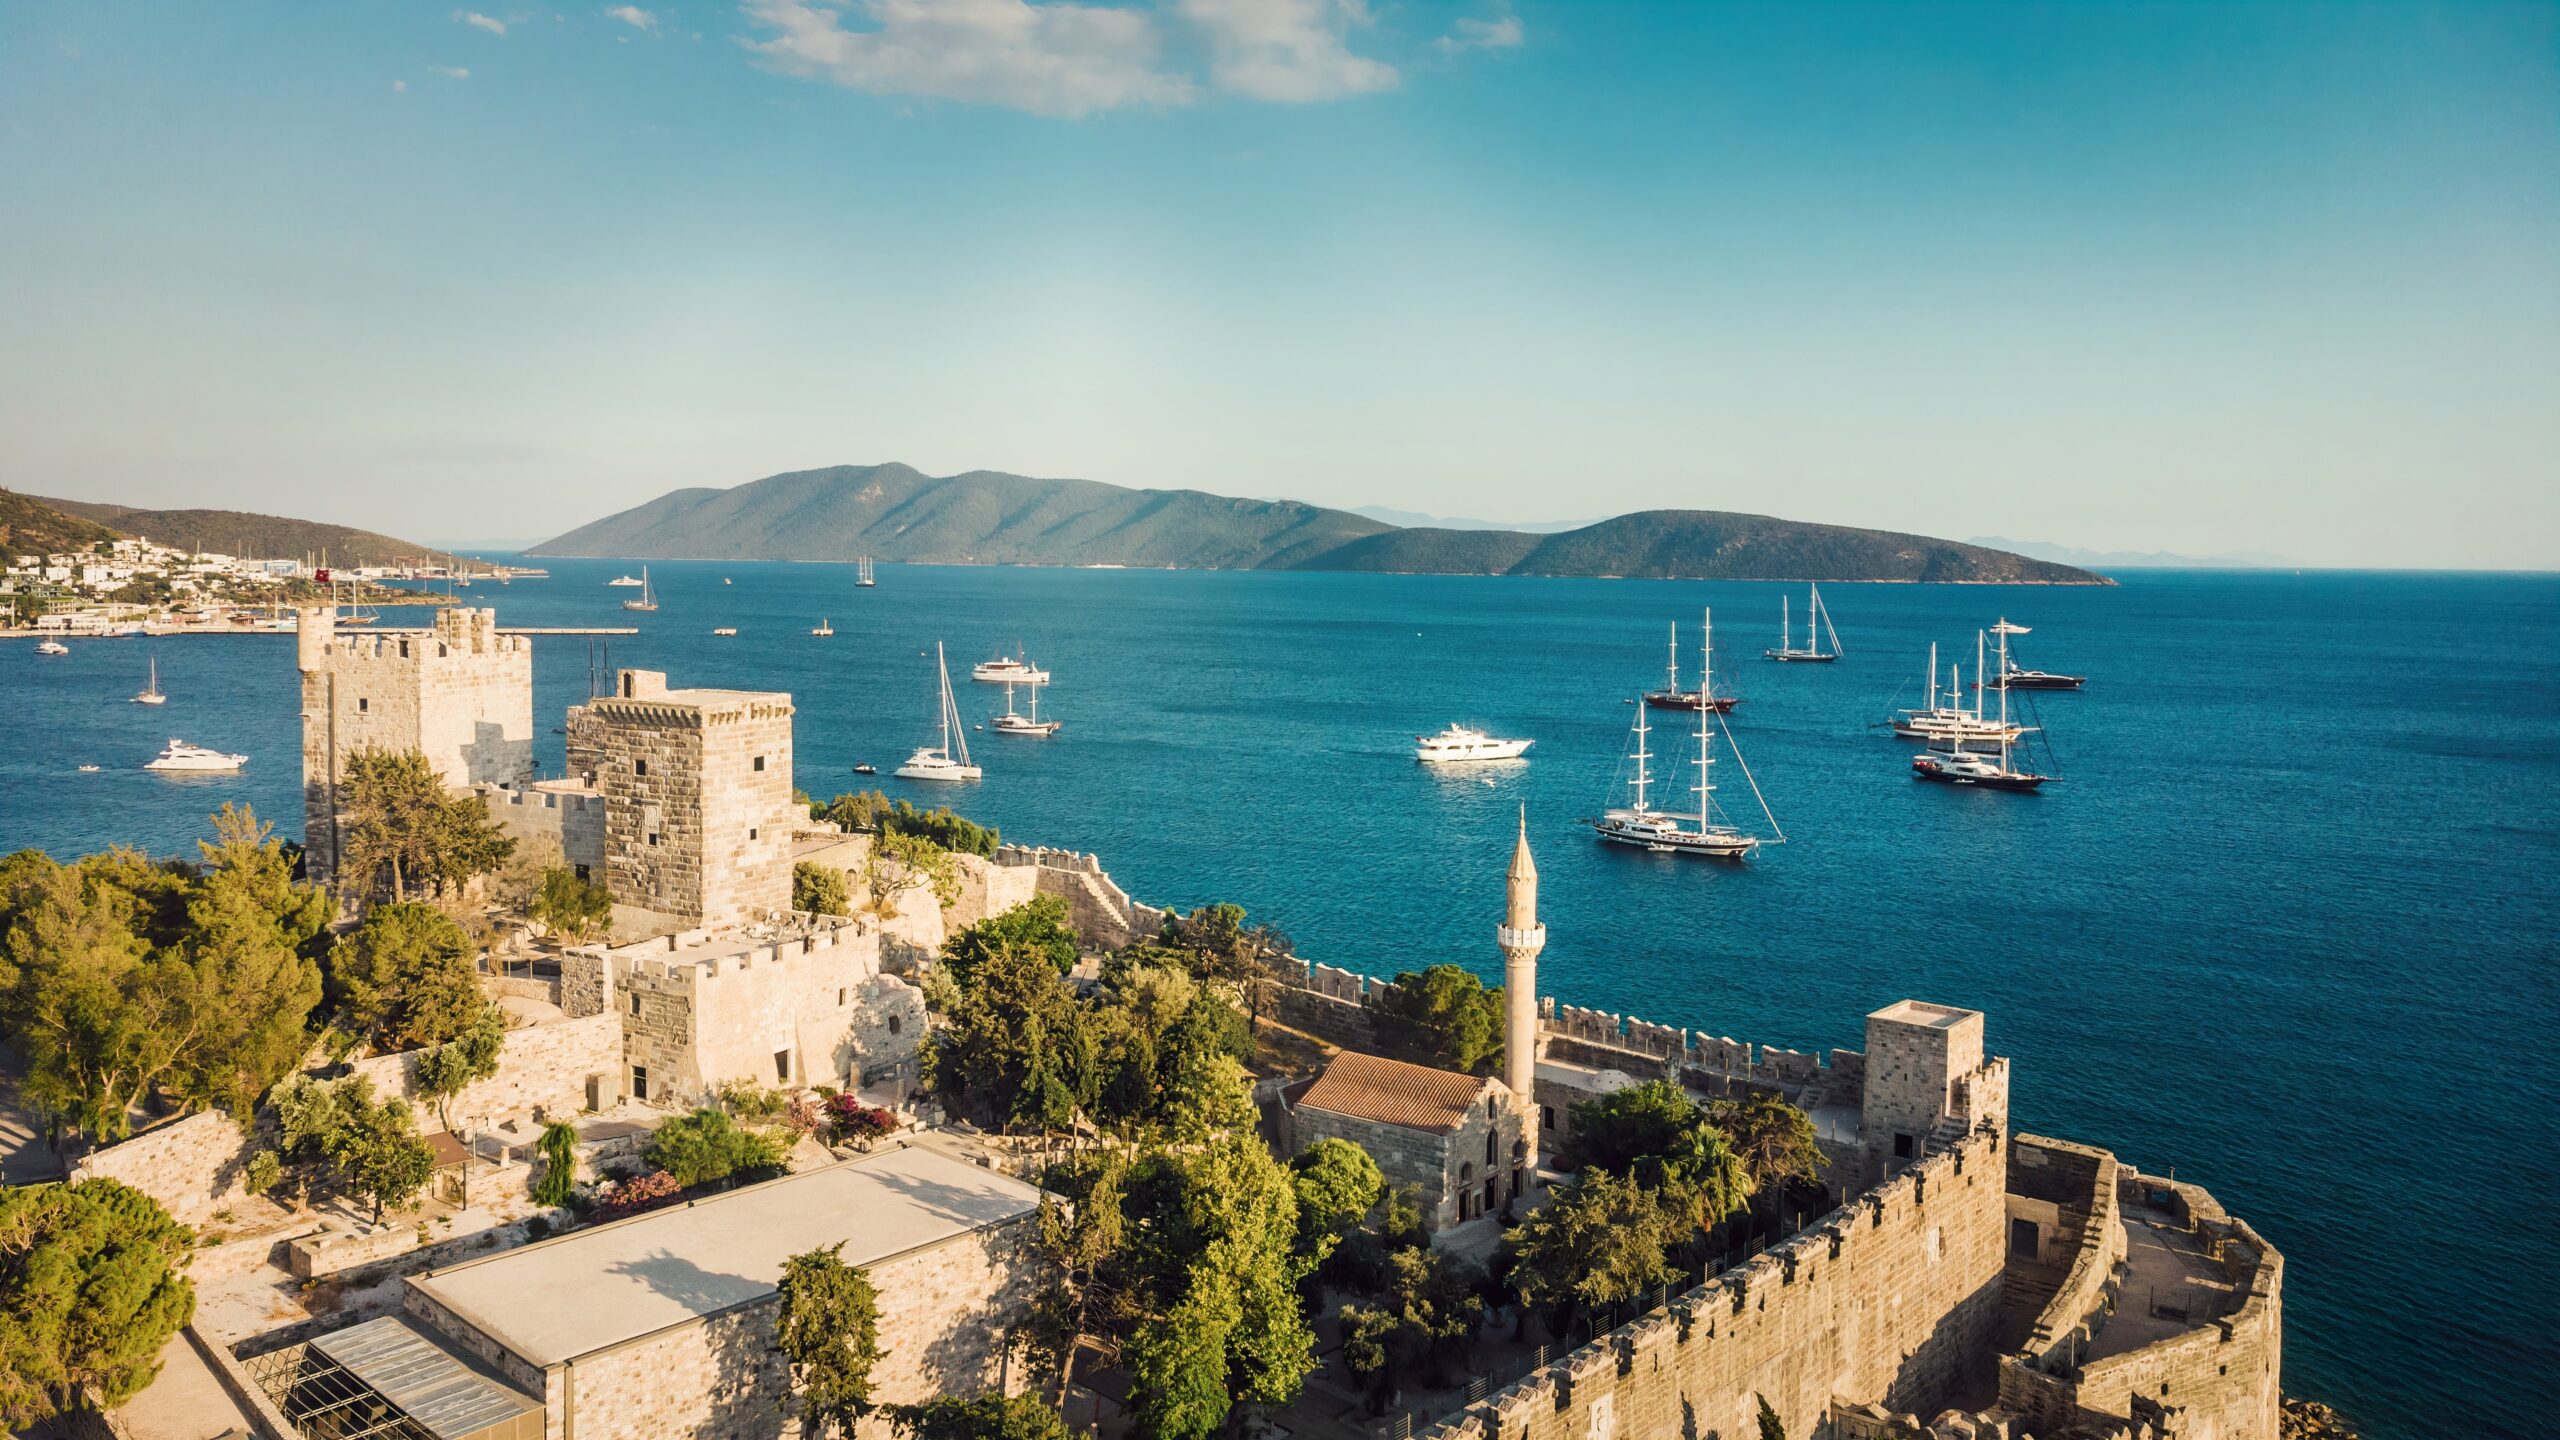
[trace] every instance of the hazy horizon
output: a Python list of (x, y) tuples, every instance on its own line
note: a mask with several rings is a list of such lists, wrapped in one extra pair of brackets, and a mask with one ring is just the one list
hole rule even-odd
[(1675, 7), (1376, 0), (737, 0), (525, 10), (29, 1), (0, 14), (0, 485), (44, 496), (289, 513), (427, 541), (459, 533), (554, 535), (678, 488), (894, 458), (939, 475), (978, 468), (1504, 521), (1670, 507), (1733, 510), (1957, 539), (2007, 534), (2092, 552), (2280, 555), (2303, 567), (2560, 569), (2560, 4)]

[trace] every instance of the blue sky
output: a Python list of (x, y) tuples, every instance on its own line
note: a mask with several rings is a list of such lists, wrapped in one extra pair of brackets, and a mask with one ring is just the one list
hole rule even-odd
[(890, 459), (1530, 521), (1675, 505), (2108, 548), (2278, 552), (2305, 563), (2560, 567), (2560, 6), (1672, 5), (1199, 0), (1085, 6), (1000, 0), (762, 0), (634, 6), (0, 3), (0, 484), (47, 494), (280, 510), (433, 538), (541, 536), (681, 485), (727, 485), (783, 469)]

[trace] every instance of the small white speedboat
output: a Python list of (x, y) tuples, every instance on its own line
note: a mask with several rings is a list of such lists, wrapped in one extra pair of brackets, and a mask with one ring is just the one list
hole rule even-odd
[(77, 767), (78, 773), (98, 773), (102, 767), (95, 764), (82, 764)]
[(40, 642), (36, 648), (36, 653), (40, 655), (57, 656), (70, 654), (69, 647), (55, 640), (47, 639)]
[(606, 582), (607, 588), (642, 588), (645, 583), (641, 578), (630, 576), (626, 574)]
[(711, 633), (716, 637), (733, 637), (738, 633), (735, 627), (724, 627), (714, 627)]
[(1416, 737), (1415, 759), (1423, 763), (1449, 763), (1519, 759), (1534, 742), (1528, 739), (1505, 739), (1493, 737), (1481, 730), (1453, 723), (1437, 735)]
[(231, 772), (241, 770), (249, 760), (246, 755), (223, 752), (171, 738), (159, 756), (144, 765), (146, 769), (165, 772)]

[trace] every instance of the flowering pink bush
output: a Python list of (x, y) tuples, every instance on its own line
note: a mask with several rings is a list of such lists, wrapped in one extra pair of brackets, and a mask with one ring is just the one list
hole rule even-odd
[(662, 1169), (618, 1183), (598, 1198), (596, 1209), (600, 1220), (620, 1219), (660, 1207), (680, 1198), (682, 1189), (673, 1175)]
[(832, 1144), (856, 1144), (888, 1134), (897, 1128), (897, 1119), (891, 1111), (866, 1104), (852, 1093), (841, 1093), (828, 1100), (826, 1123)]

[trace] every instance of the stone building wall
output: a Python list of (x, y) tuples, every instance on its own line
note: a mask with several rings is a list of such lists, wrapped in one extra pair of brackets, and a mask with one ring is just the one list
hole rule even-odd
[(2027, 1348), (2040, 1355), (2048, 1352), (2097, 1308), (2114, 1266), (2124, 1258), (2125, 1243), (2116, 1201), (2118, 1168), (2113, 1156), (2094, 1147), (2021, 1133), (2013, 1138), (2009, 1166), (2007, 1215), (2010, 1234), (2006, 1287), (2011, 1305), (2029, 1309), (2038, 1316)]
[(162, 1124), (116, 1144), (91, 1151), (72, 1164), (67, 1177), (73, 1182), (94, 1178), (111, 1178), (154, 1198), (175, 1220), (199, 1228), (212, 1222), (214, 1213), (247, 1197), (241, 1181), (255, 1148), (249, 1136), (224, 1112), (206, 1111)]
[[(413, 1316), (501, 1369), (510, 1379), (545, 1397), (547, 1433), (587, 1440), (769, 1440), (787, 1433), (788, 1371), (771, 1339), (778, 1300), (771, 1299), (659, 1332), (539, 1373), (492, 1345), (472, 1327), (411, 1288), (405, 1303)], [(872, 1371), (874, 1401), (893, 1404), (1022, 1388), (1018, 1365), (1009, 1365), (1002, 1346), (1030, 1303), (1036, 1271), (1024, 1261), (1036, 1221), (1028, 1217), (891, 1258), (868, 1267), (879, 1299), (879, 1342), (885, 1354)]]
[[(599, 1014), (508, 1030), (495, 1076), (466, 1087), (448, 1106), (457, 1126), (486, 1125), (504, 1117), (526, 1115), (538, 1109), (555, 1118), (573, 1115), (585, 1107), (587, 1077), (598, 1074), (618, 1078), (623, 1068), (621, 1019), (613, 1014)], [(370, 1078), (377, 1097), (405, 1097), (418, 1106), (421, 1129), (436, 1128), (433, 1109), (417, 1097), (413, 1076), (423, 1049), (351, 1061), (350, 1071)]]
[(741, 1081), (766, 1086), (827, 1084), (842, 1087), (899, 1076), (912, 1079), (926, 1025), (921, 990), (881, 970), (879, 933), (859, 920), (802, 936), (742, 944), (733, 954), (653, 959), (642, 946), (616, 957), (613, 982), (624, 1039), (624, 1082), (634, 1096), (640, 1093), (630, 1067), (639, 1067), (652, 1105), (696, 1104), (722, 1082)]
[(533, 775), (530, 638), (498, 633), (493, 609), (440, 608), (428, 632), (338, 632), (328, 609), (302, 610), (296, 656), (301, 678), (302, 755), (307, 853), (313, 878), (327, 880), (340, 851), (341, 783), (346, 757), (363, 749), (421, 750), (450, 787), (459, 789), (483, 782), (517, 784)]
[(555, 847), (582, 878), (602, 881), (606, 873), (606, 805), (602, 794), (575, 782), (542, 782), (527, 787), (484, 784), (474, 787), (491, 819), (522, 846)]
[(1958, 1081), (1983, 1067), (1983, 1016), (1978, 1012), (1905, 1000), (1868, 1015), (1862, 1109), (1867, 1151), (1866, 1179), (1871, 1182), (1927, 1152), (1932, 1134), (1959, 1111)]
[(695, 924), (719, 925), (789, 910), (792, 831), (803, 819), (792, 792), (792, 707), (788, 695), (710, 690), (669, 690), (656, 672), (622, 671), (616, 694), (571, 709), (566, 729), (570, 771), (604, 795), (605, 880), (617, 903)]
[[(1416, 1191), (1427, 1229), (1437, 1230), (1501, 1210), (1516, 1193), (1513, 1154), (1521, 1132), (1519, 1109), (1505, 1085), (1490, 1081), (1459, 1127), (1445, 1134), (1384, 1123), (1305, 1106), (1291, 1110), (1287, 1140), (1293, 1153), (1328, 1137), (1348, 1140), (1368, 1152), (1391, 1187)], [(1489, 1203), (1483, 1188), (1489, 1179), (1495, 1186)]]
[(1672, 1310), (1641, 1318), (1418, 1435), (1446, 1440), (1648, 1440), (1655, 1436), (1756, 1436), (1756, 1398), (1765, 1396), (1791, 1436), (1822, 1434), (1834, 1402), (1878, 1402), (1894, 1410), (1932, 1413), (1965, 1386), (1987, 1380), (1987, 1352), (2000, 1301), (2005, 1138), (1987, 1129), (1927, 1157), (1781, 1244), (1678, 1298)]

